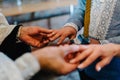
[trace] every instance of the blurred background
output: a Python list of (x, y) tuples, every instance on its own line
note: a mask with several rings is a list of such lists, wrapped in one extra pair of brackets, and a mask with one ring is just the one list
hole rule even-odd
[(0, 11), (5, 15), (7, 19), (10, 24), (21, 24), (29, 26), (29, 25), (33, 26), (32, 25), (40, 26), (51, 29), (58, 29), (62, 27), (69, 17), (73, 12), (73, 10), (74, 10), (77, 3), (77, 0), (0, 0)]

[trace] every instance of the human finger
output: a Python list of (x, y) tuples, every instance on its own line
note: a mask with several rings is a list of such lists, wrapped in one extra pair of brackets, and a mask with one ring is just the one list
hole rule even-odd
[(46, 36), (47, 38), (47, 34), (45, 33), (38, 33), (42, 36)]
[(96, 71), (100, 71), (102, 68), (110, 63), (113, 57), (108, 57), (101, 60), (101, 61), (96, 64)]
[(76, 37), (76, 36), (77, 35), (72, 35), (69, 37), (71, 41), (72, 40)]
[(82, 54), (80, 54), (73, 59), (69, 61), (71, 62), (69, 63), (76, 63), (82, 61), (89, 56), (92, 51), (93, 50), (89, 49), (84, 51), (80, 53)]
[(44, 40), (43, 42), (44, 44), (49, 43), (49, 40)]
[(98, 58), (101, 56), (96, 52), (91, 52), (91, 54), (78, 66), (78, 68), (83, 69), (90, 65), (92, 63)]
[(47, 37), (51, 37), (55, 35), (57, 32), (56, 30), (53, 30), (52, 33), (48, 34)]
[(75, 70), (76, 69), (77, 69), (78, 64), (70, 64), (65, 61), (64, 60), (65, 63), (62, 68), (61, 73), (61, 74), (65, 75)]
[(65, 39), (67, 36), (68, 35), (62, 35), (59, 40), (57, 44), (61, 44)]
[(39, 31), (43, 33), (50, 33), (54, 30), (51, 30), (44, 28), (39, 28)]
[(33, 38), (27, 35), (23, 37), (22, 36), (21, 40), (34, 47), (40, 47), (40, 41)]
[(53, 41), (60, 37), (61, 35), (62, 34), (58, 33), (49, 39), (51, 40), (49, 41)]

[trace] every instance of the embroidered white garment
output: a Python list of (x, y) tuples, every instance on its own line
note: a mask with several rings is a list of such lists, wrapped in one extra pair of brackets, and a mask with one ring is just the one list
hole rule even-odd
[(30, 53), (25, 53), (25, 54), (15, 60), (15, 63), (17, 67), (20, 71), (22, 75), (22, 77), (26, 80), (28, 80), (39, 71), (40, 71), (40, 64), (36, 58)]
[(32, 77), (31, 76), (35, 75), (40, 69), (40, 66), (38, 62), (34, 56), (30, 53), (26, 53), (22, 56), (20, 57), (16, 60), (14, 61), (16, 62), (13, 61), (5, 55), (4, 54), (0, 52), (0, 80), (28, 80)]
[(118, 0), (92, 0), (91, 16), (90, 26), (89, 31), (90, 36), (100, 40), (105, 39), (109, 26), (111, 22), (112, 17), (114, 10), (115, 5), (117, 1)]
[(13, 61), (7, 57), (7, 56), (0, 52), (0, 80), (24, 80), (23, 77), (22, 77), (20, 72)]
[(13, 29), (14, 29), (15, 25), (9, 25), (7, 21), (2, 13), (0, 13), (0, 46), (1, 44), (6, 37), (10, 34)]

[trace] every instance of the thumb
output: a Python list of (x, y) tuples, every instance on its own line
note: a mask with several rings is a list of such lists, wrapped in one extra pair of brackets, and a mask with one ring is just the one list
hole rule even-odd
[(63, 74), (67, 74), (75, 70), (76, 69), (77, 69), (78, 64), (71, 64), (66, 62), (64, 69), (64, 71), (65, 73)]
[(73, 35), (69, 37), (71, 41), (72, 40), (76, 37), (76, 36), (77, 35)]
[(39, 47), (40, 46), (40, 42), (33, 38), (27, 35), (23, 37), (22, 36), (21, 40), (34, 47)]
[(112, 56), (111, 58), (107, 57), (109, 58), (105, 58), (98, 63), (96, 65), (96, 69), (98, 72), (105, 66), (109, 64), (112, 59)]

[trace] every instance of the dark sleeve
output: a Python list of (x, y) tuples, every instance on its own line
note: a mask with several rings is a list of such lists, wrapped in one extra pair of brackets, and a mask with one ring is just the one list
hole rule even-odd
[(14, 60), (20, 56), (24, 53), (26, 52), (30, 52), (30, 47), (26, 44), (24, 42), (16, 43), (17, 42), (17, 38), (16, 37), (19, 29), (21, 25), (17, 25), (13, 30), (5, 39), (0, 46), (0, 51), (4, 53), (6, 53), (6, 55), (10, 57), (10, 58)]

